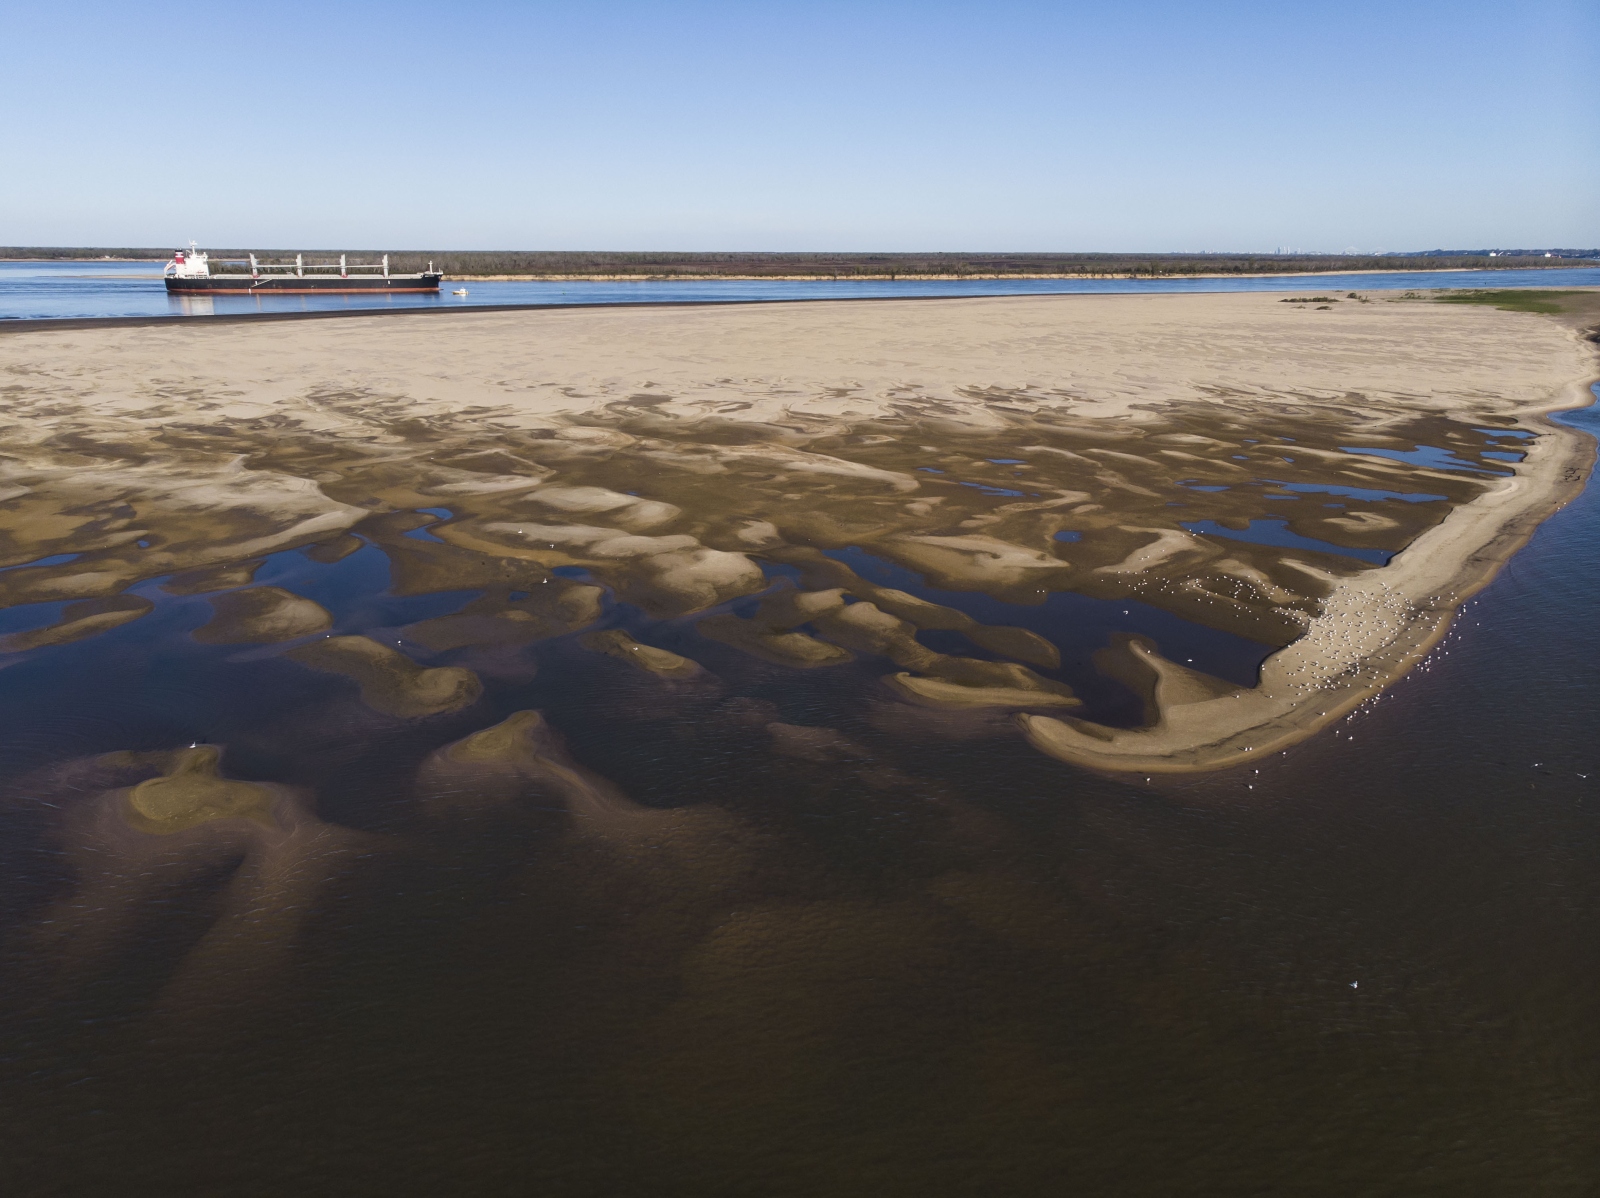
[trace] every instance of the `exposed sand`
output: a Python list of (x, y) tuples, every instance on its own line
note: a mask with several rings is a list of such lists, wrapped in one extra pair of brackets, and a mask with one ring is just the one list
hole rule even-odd
[(879, 416), (911, 397), (956, 401), (976, 423), (987, 418), (971, 401), (987, 390), (1031, 393), (1111, 418), (1140, 403), (1219, 399), (1225, 394), (1334, 399), (1351, 393), (1393, 397), (1406, 406), (1452, 411), (1464, 398), (1489, 397), (1512, 409), (1547, 406), (1553, 394), (1590, 373), (1588, 354), (1561, 330), (1514, 313), (1387, 300), (1315, 313), (1268, 293), (1237, 294), (1014, 297), (938, 301), (580, 310), (360, 319), (210, 328), (180, 324), (17, 333), (0, 341), (0, 365), (15, 403), (73, 403), (57, 420), (91, 419), (141, 422), (159, 418), (288, 419), (310, 428), (353, 428), (345, 396), (402, 403), (410, 418), (469, 414), (497, 426), (535, 427), (551, 418), (650, 393), (678, 416), (722, 411), (737, 403), (742, 421), (796, 414)]
[[(309, 322), (45, 330), (0, 335), (0, 374), (10, 420), (0, 439), (0, 566), (77, 555), (73, 560), (0, 572), (0, 603), (109, 600), (140, 579), (184, 572), (184, 590), (244, 585), (255, 558), (301, 545), (331, 561), (358, 546), (352, 527), (390, 553), (402, 592), (485, 587), (468, 612), (418, 625), (418, 641), (440, 647), (516, 643), (582, 628), (598, 615), (597, 590), (548, 575), (572, 564), (660, 619), (703, 612), (766, 587), (758, 558), (799, 569), (799, 591), (767, 597), (755, 619), (714, 612), (701, 632), (772, 662), (805, 668), (885, 655), (900, 668), (888, 691), (919, 705), (1051, 708), (1071, 697), (1024, 666), (932, 653), (915, 640), (917, 629), (956, 629), (993, 653), (1048, 667), (1055, 649), (1029, 632), (993, 626), (861, 578), (817, 549), (859, 545), (942, 586), (1033, 604), (1053, 589), (1140, 600), (1277, 647), (1255, 689), (1219, 689), (1132, 643), (1106, 672), (1148, 682), (1150, 726), (1126, 731), (1040, 713), (1016, 717), (1039, 749), (1082, 765), (1147, 772), (1224, 766), (1304, 736), (1403, 672), (1442, 634), (1453, 611), (1587, 475), (1590, 442), (1538, 417), (1585, 401), (1596, 357), (1569, 321), (1384, 296), (1317, 307), (1259, 293), (1028, 298), (385, 316)], [(1295, 503), (1290, 531), (1311, 541), (1401, 553), (1387, 566), (1185, 532), (1180, 522), (1211, 519), (1234, 529), (1264, 512), (1264, 496)], [(361, 668), (416, 688), (408, 660), (385, 647)], [(1435, 444), (1457, 457), (1420, 463), (1344, 452), (1346, 445), (1403, 453)], [(450, 692), (401, 706), (450, 711), (477, 693), (452, 673)], [(1536, 433), (1519, 464), (1473, 456), (1507, 448), (1503, 430)], [(95, 634), (87, 623), (10, 643), (19, 650)], [(121, 624), (144, 614), (130, 606), (65, 616)], [(406, 534), (437, 519), (417, 508), (451, 511), (422, 541)], [(1434, 495), (1426, 503), (1371, 500), (1373, 492)]]
[(362, 636), (339, 636), (317, 640), (289, 652), (290, 657), (314, 669), (343, 674), (358, 683), (362, 701), (375, 710), (400, 717), (417, 717), (454, 711), (479, 699), (482, 684), (474, 673), (461, 667), (421, 668), (405, 654)]

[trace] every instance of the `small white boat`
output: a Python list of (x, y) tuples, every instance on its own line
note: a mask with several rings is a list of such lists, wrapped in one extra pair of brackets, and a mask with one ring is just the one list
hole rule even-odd
[(452, 294), (458, 296), (464, 296), (468, 295), (468, 290), (464, 288), (452, 290)]

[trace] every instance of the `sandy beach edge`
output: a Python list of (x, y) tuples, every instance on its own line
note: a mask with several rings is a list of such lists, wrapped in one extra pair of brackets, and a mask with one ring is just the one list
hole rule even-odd
[[(1125, 731), (1096, 728), (1052, 717), (1020, 714), (1016, 718), (1030, 744), (1044, 753), (1077, 766), (1113, 773), (1173, 774), (1219, 770), (1248, 764), (1298, 743), (1346, 715), (1404, 676), (1444, 639), (1463, 603), (1488, 585), (1544, 521), (1578, 495), (1590, 479), (1600, 446), (1592, 435), (1547, 419), (1554, 412), (1581, 409), (1597, 402), (1591, 388), (1600, 383), (1600, 351), (1592, 374), (1567, 386), (1558, 402), (1519, 411), (1519, 424), (1539, 434), (1512, 480), (1453, 512), (1384, 567), (1339, 584), (1303, 637), (1266, 659), (1257, 688), (1163, 710), (1155, 727)], [(1573, 338), (1596, 345), (1595, 333), (1574, 330)], [(1181, 668), (1161, 663), (1166, 672), (1182, 673)]]

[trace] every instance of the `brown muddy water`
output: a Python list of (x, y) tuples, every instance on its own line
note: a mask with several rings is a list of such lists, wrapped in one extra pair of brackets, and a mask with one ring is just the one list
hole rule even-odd
[[(1083, 699), (1086, 717), (1128, 724), (1138, 705), (1088, 661), (1114, 631), (1148, 635), (1169, 658), (1246, 685), (1283, 623), (1188, 619), (1184, 604), (1094, 587), (1027, 599), (966, 590), (859, 545), (760, 559), (772, 590), (729, 600), (718, 637), (573, 565), (551, 570), (556, 600), (463, 575), (460, 588), (400, 586), (408, 553), (446, 545), (450, 507), (357, 527), (354, 538), (270, 555), (244, 575), (146, 579), (86, 614), (61, 601), (16, 604), (0, 616), (14, 637), (93, 616), (109, 630), (71, 643), (18, 640), (0, 675), (0, 926), (5, 1003), (0, 1022), (1, 1175), (9, 1193), (448, 1194), (1591, 1194), (1600, 1181), (1600, 750), (1600, 493), (1593, 486), (1540, 529), (1417, 671), (1331, 730), (1253, 769), (1145, 780), (1095, 776), (1034, 753), (1004, 720), (896, 703), (875, 688), (892, 667), (880, 654), (803, 670), (740, 649), (765, 602), (840, 568), (995, 626), (1025, 628), (1055, 647), (1033, 676)], [(1281, 476), (1267, 481), (1282, 512), (1206, 509), (1222, 542), (1324, 554), (1337, 547), (1290, 504), (1385, 504), (1397, 523), (1443, 498)], [(214, 596), (245, 581), (316, 601), (332, 625), (279, 605), (302, 647), (239, 643)], [(933, 652), (992, 662), (998, 655), (957, 628), (921, 630)], [(698, 671), (636, 668), (634, 644), (691, 658)], [(336, 638), (356, 634), (398, 653), (381, 659)], [(1382, 556), (1397, 546), (1355, 535), (1354, 551)], [(425, 687), (401, 658), (444, 671)], [(1197, 496), (1237, 484), (1184, 477)], [(1593, 408), (1561, 418), (1593, 433)], [(977, 485), (1015, 497), (999, 472)]]

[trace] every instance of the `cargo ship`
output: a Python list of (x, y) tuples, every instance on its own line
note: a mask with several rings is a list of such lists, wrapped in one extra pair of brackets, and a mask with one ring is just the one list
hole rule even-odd
[(297, 254), (292, 262), (265, 262), (252, 253), (245, 259), (218, 262), (249, 269), (213, 273), (208, 255), (191, 242), (188, 250), (177, 250), (163, 271), (167, 293), (178, 295), (307, 294), (438, 293), (442, 276), (430, 263), (427, 271), (411, 274), (390, 274), (388, 254), (375, 263), (350, 262), (343, 253), (336, 262), (305, 263), (303, 254)]

